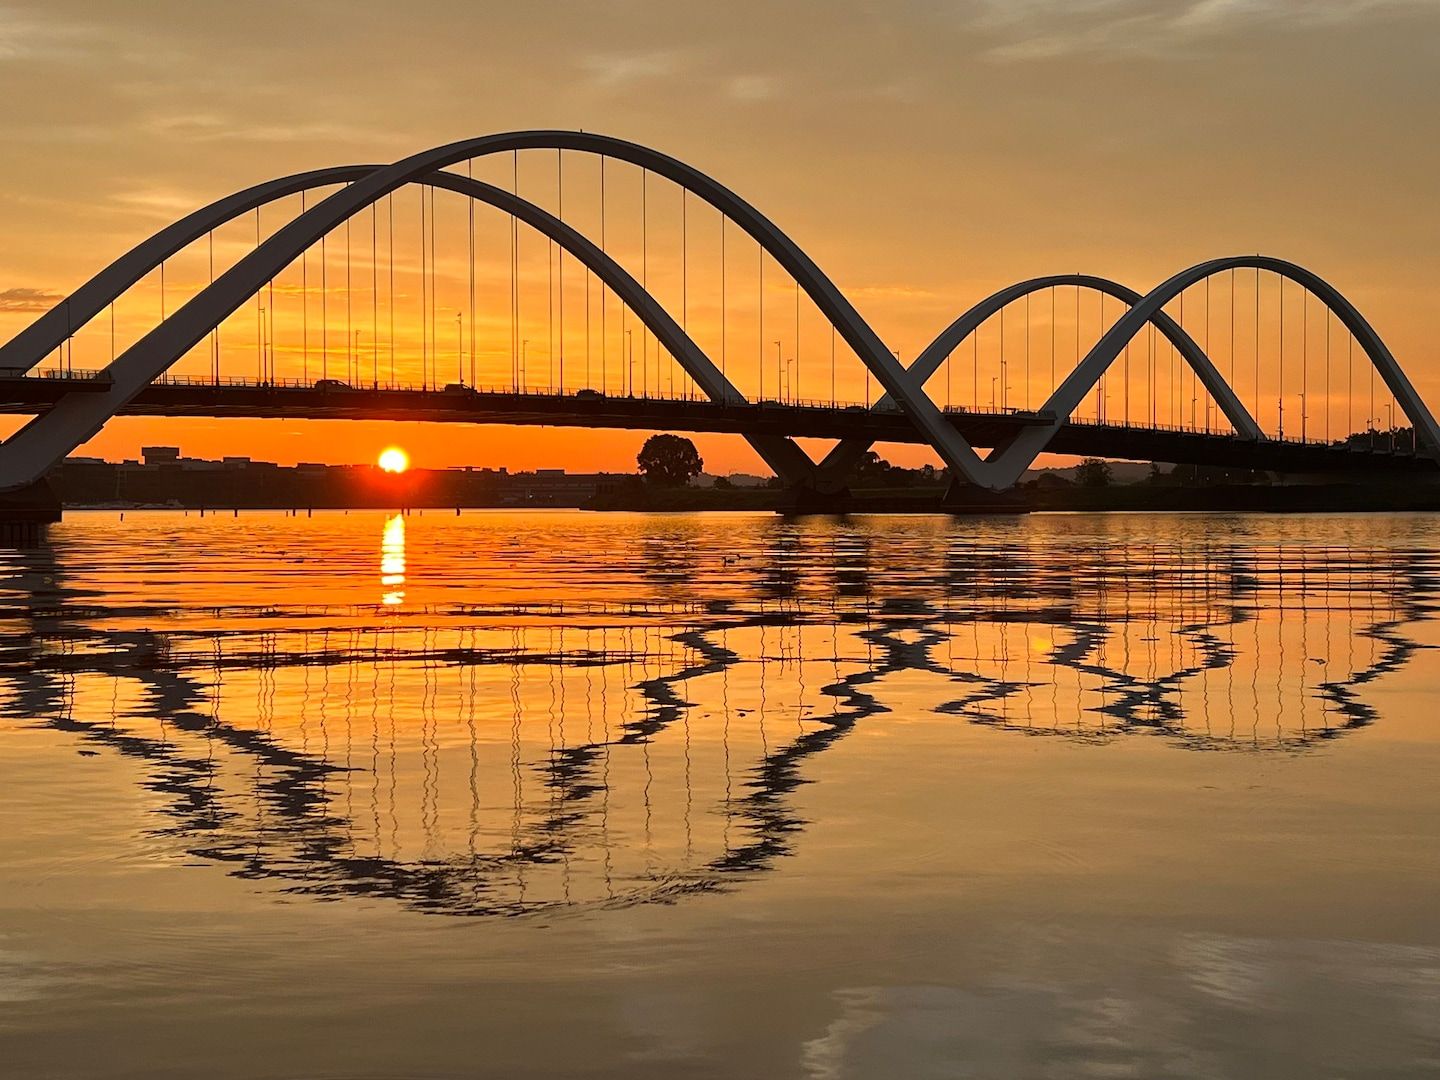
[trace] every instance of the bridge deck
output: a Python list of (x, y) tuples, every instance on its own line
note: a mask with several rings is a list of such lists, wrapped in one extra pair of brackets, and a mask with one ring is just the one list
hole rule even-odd
[[(585, 391), (567, 394), (502, 390), (320, 387), (295, 383), (209, 382), (170, 379), (152, 384), (119, 411), (119, 415), (416, 421), (779, 435), (826, 439), (861, 437), (878, 442), (919, 444), (925, 441), (898, 407), (875, 411), (862, 405), (832, 406), (827, 403), (769, 401), (736, 405), (703, 400), (604, 395)], [(1060, 429), (1047, 449), (1051, 453), (1304, 473), (1363, 472), (1440, 472), (1440, 462), (1406, 451), (1390, 451), (1383, 443), (1372, 449), (1293, 441), (1256, 442), (1226, 434), (1071, 420)], [(19, 376), (0, 371), (0, 413), (39, 414), (66, 393), (108, 390), (108, 380), (80, 373)], [(1036, 412), (952, 410), (945, 416), (973, 446), (1000, 446), (1025, 427), (1046, 421)]]

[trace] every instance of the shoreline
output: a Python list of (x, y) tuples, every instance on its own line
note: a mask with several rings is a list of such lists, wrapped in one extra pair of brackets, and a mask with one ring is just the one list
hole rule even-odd
[(1130, 485), (1100, 488), (1024, 489), (996, 496), (978, 492), (974, 503), (963, 499), (946, 501), (943, 487), (855, 492), (846, 497), (796, 505), (789, 491), (761, 488), (717, 492), (694, 488), (616, 492), (577, 504), (538, 503), (521, 505), (444, 504), (431, 500), (386, 505), (372, 500), (346, 505), (298, 506), (267, 503), (222, 506), (143, 502), (74, 503), (62, 505), (63, 512), (176, 512), (228, 517), (243, 512), (273, 512), (296, 516), (350, 511), (421, 512), (576, 510), (592, 513), (692, 513), (696, 512), (769, 513), (788, 516), (850, 514), (1009, 515), (1039, 512), (1130, 513), (1142, 512), (1351, 513), (1440, 512), (1440, 489), (1417, 485), (1360, 487), (1353, 485), (1275, 486), (1243, 485), (1196, 488)]

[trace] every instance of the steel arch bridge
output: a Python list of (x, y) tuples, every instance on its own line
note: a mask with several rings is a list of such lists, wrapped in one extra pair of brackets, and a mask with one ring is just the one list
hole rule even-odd
[[(1046, 451), (1309, 473), (1435, 471), (1440, 454), (1440, 426), (1383, 340), (1353, 304), (1319, 275), (1286, 260), (1258, 255), (1215, 259), (1187, 268), (1144, 294), (1105, 278), (1074, 274), (1035, 278), (1000, 290), (966, 310), (906, 366), (815, 262), (771, 220), (731, 190), (692, 166), (636, 143), (579, 131), (523, 131), (462, 140), (383, 165), (344, 166), (296, 174), (250, 187), (195, 211), (125, 253), (0, 348), (0, 411), (35, 414), (0, 450), (0, 492), (23, 491), (120, 414), (380, 418), (734, 432), (743, 435), (786, 485), (836, 492), (875, 440), (927, 443), (957, 480), (986, 489), (1008, 489)], [(277, 377), (260, 307), (261, 374), (253, 380), (221, 376), (219, 328), (249, 301), (273, 298), (274, 282), (319, 245), (323, 269), (326, 237), (345, 234), (347, 380), (308, 377), (298, 380)], [(648, 282), (648, 184), (652, 175), (679, 189), (683, 246), (691, 199), (721, 216), (720, 360), (690, 332), (688, 292), (678, 314)], [(564, 271), (566, 257), (585, 270), (585, 344), (590, 356), (591, 278), (600, 282), (603, 323), (607, 291), (656, 345), (656, 382), (662, 348), (682, 378), (682, 396), (648, 393), (636, 393), (632, 335), (629, 383), (565, 389)], [(482, 389), (476, 376), (474, 212), (476, 206), (491, 208), (511, 220), (511, 386)], [(470, 208), (470, 381), (465, 381), (463, 320), (456, 312), (459, 380), (440, 389), (435, 280), (425, 303), (427, 190), (430, 274), (436, 274), (435, 191), (457, 196)], [(560, 259), (560, 385), (537, 390), (525, 382), (525, 346), (519, 346), (517, 231), (521, 224), (544, 238), (552, 254), (547, 316), (554, 318), (554, 252)], [(394, 194), (420, 188), (422, 313), (429, 311), (420, 389), (394, 384)], [(757, 393), (745, 393), (725, 360), (725, 243), (732, 226), (759, 249)], [(1376, 438), (1379, 416), (1366, 415), (1369, 442), (1330, 438), (1334, 326), (1338, 323), (1350, 353), (1346, 420), (1354, 410), (1353, 355), (1357, 343), (1372, 386), (1367, 414), (1375, 414), (1374, 377), (1389, 395), (1388, 450)], [(1051, 374), (1055, 374), (1056, 290), (1075, 289), (1075, 362), (1042, 401), (1029, 402), (1033, 299), (1050, 296)], [(639, 276), (606, 244), (606, 163), (640, 170), (643, 241)], [(373, 379), (366, 387), (350, 340), (351, 226), (369, 211)], [(772, 395), (766, 398), (765, 265), (777, 265), (794, 285), (794, 355), (781, 370), (778, 339)], [(802, 293), (830, 337), (830, 401), (806, 401), (788, 388), (791, 362), (800, 371)], [(599, 239), (565, 215), (564, 156), (599, 160)], [(1272, 274), (1279, 289), (1279, 331), (1274, 372), (1279, 430), (1268, 434), (1257, 415), (1271, 401), (1262, 372), (1261, 274)], [(159, 271), (161, 316), (123, 349), (114, 347), (114, 306)], [(165, 266), (208, 237), (211, 247), (210, 278), (173, 311), (166, 305)], [(1236, 365), (1237, 270), (1255, 274), (1253, 377), (1248, 407)], [(390, 208), (390, 380), (379, 381), (378, 212)], [(1310, 391), (1310, 299), (1324, 315), (1324, 437), (1310, 438), (1305, 424), (1319, 390)], [(520, 195), (520, 153), (555, 154), (557, 212)], [(1006, 360), (1005, 312), (1024, 305), (1025, 408), (1005, 403), (1016, 359)], [(968, 340), (974, 351), (971, 400), (960, 408), (938, 402), (928, 385), (944, 372), (948, 391), (957, 352)], [(218, 275), (213, 268), (214, 235), (253, 213), (256, 243)], [(868, 391), (865, 405), (842, 405), (834, 393), (836, 338), (860, 364)], [(110, 311), (112, 355), (95, 371), (74, 368), (75, 341)], [(980, 400), (979, 352), (982, 329), (999, 317), (1000, 355), (988, 410)], [(1228, 375), (1212, 354), (1212, 283), (1230, 288)], [(1286, 285), (1303, 297), (1300, 389), (1295, 391), (1293, 341), (1287, 369)], [(1150, 335), (1144, 418), (1131, 422), (1131, 350)], [(171, 368), (210, 338), (215, 358), (207, 378), (176, 377)], [(301, 210), (262, 240), (259, 213), (299, 195)], [(1081, 292), (1099, 297), (1098, 334), (1081, 354)], [(1155, 334), (1173, 355), (1165, 393), (1170, 423), (1160, 419)], [(511, 161), (511, 189), (473, 177), (474, 166)], [(1184, 295), (1204, 288), (1204, 332), (1185, 323)], [(1124, 419), (1107, 415), (1107, 379), (1123, 378)], [(806, 436), (838, 440), (818, 463), (795, 440)], [(1285, 402), (1299, 402), (1301, 438), (1284, 435)], [(1410, 423), (1405, 447), (1396, 446), (1397, 410)], [(680, 276), (687, 289), (691, 255), (682, 247)], [(1091, 394), (1096, 400), (1094, 418), (1080, 415)], [(306, 319), (312, 303), (308, 285), (301, 287)], [(869, 401), (871, 379), (884, 393)], [(331, 353), (327, 321), (322, 355)], [(1107, 300), (1121, 313), (1107, 320)], [(1203, 395), (1205, 424), (1195, 419)]]

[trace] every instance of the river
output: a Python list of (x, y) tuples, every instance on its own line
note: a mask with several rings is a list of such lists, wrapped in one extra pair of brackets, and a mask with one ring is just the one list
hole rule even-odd
[(74, 512), (37, 548), (0, 554), (0, 1075), (22, 1077), (1390, 1077), (1440, 1074), (1440, 516), (1050, 515), (1004, 518), (588, 514), (577, 512), (225, 514)]

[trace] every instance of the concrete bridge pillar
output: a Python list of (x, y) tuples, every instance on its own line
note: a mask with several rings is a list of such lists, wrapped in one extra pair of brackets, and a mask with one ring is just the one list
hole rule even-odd
[(786, 489), (786, 512), (802, 514), (842, 514), (852, 510), (853, 500), (849, 488), (844, 486), (836, 487), (814, 485), (796, 485)]
[(942, 509), (953, 514), (1021, 514), (1029, 512), (1029, 507), (1022, 496), (1014, 490), (996, 491), (972, 484), (959, 477), (953, 477), (942, 500)]
[(60, 521), (62, 517), (61, 503), (46, 479), (41, 479), (21, 488), (0, 493), (0, 546), (23, 546), (31, 544), (42, 538), (48, 525)]

